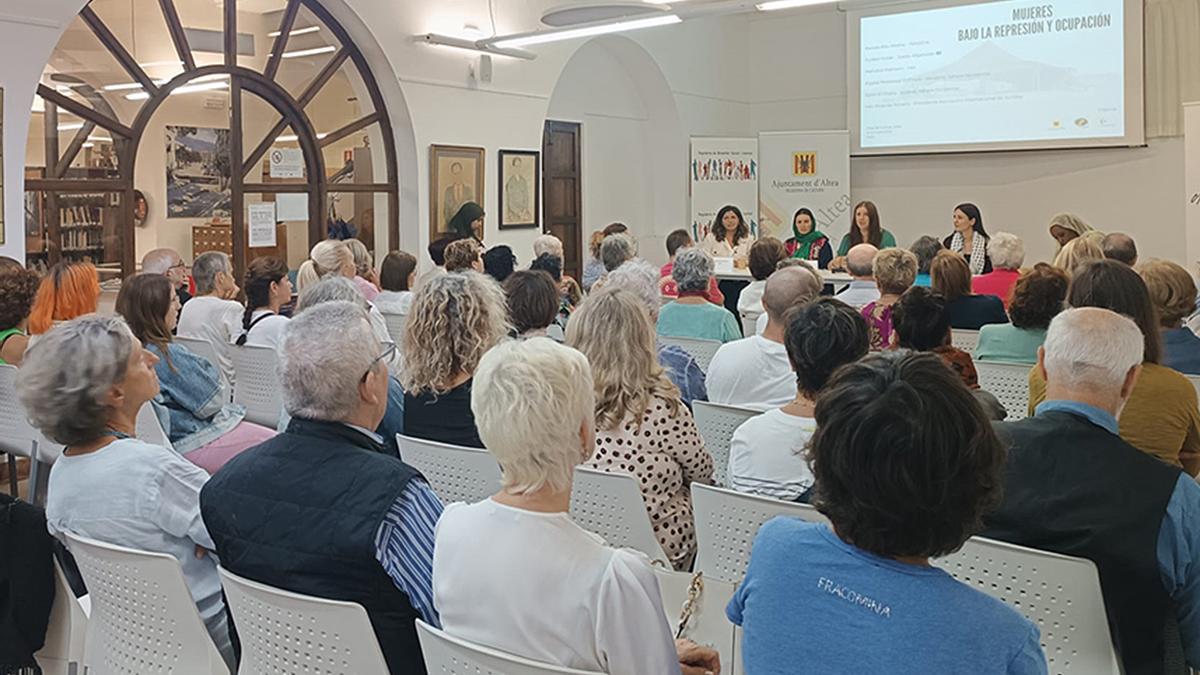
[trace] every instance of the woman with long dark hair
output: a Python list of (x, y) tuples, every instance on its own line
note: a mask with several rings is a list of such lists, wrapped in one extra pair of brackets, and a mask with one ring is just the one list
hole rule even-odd
[(794, 236), (784, 241), (789, 257), (816, 262), (818, 268), (823, 269), (828, 267), (833, 258), (832, 248), (828, 236), (816, 228), (816, 217), (810, 209), (801, 207), (794, 215), (792, 228)]
[(718, 212), (713, 221), (710, 231), (703, 239), (701, 247), (713, 257), (738, 258), (746, 259), (754, 239), (740, 209), (733, 205), (725, 205)]
[(239, 345), (246, 344), (278, 348), (282, 342), (282, 332), (289, 319), (280, 314), (280, 309), (291, 301), (293, 291), (287, 264), (281, 259), (270, 256), (257, 258), (250, 263), (245, 279), (246, 308), (243, 318), (242, 332), (235, 342)]
[(896, 241), (892, 233), (882, 227), (879, 212), (875, 204), (870, 201), (861, 201), (854, 207), (854, 221), (847, 235), (841, 239), (836, 258), (828, 265), (830, 270), (846, 270), (845, 257), (853, 246), (864, 243), (873, 244), (877, 249), (892, 248), (896, 246)]
[(962, 203), (955, 207), (952, 215), (954, 232), (943, 240), (943, 244), (947, 249), (961, 254), (967, 262), (973, 275), (989, 274), (993, 268), (987, 249), (990, 239), (985, 230), (980, 210), (974, 203)]

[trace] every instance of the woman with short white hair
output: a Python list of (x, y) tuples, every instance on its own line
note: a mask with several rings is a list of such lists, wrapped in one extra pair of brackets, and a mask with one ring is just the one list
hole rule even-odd
[(66, 446), (50, 473), (45, 510), (49, 532), (59, 538), (68, 533), (134, 549), (170, 555), (177, 559), (198, 611), (214, 643), (232, 669), (233, 659), (215, 558), (207, 553), (216, 548), (200, 516), (199, 494), (210, 475), (175, 452), (135, 439), (137, 412), (160, 392), (155, 370), (158, 357), (142, 345), (120, 317), (89, 315), (57, 325), (31, 344), (24, 357), (17, 384), (19, 397), (31, 422), (49, 439)]
[(1020, 269), (1024, 262), (1025, 255), (1022, 240), (1016, 235), (1004, 231), (993, 234), (988, 244), (988, 254), (993, 266), (992, 272), (974, 277), (972, 284), (973, 292), (980, 295), (990, 295), (1000, 298), (1007, 311), (1012, 298), (1012, 291), (1020, 274)]
[(433, 597), (444, 630), (454, 636), (542, 662), (588, 671), (656, 674), (718, 672), (717, 654), (684, 641), (673, 644), (655, 576), (645, 555), (628, 549), (613, 549), (599, 537), (579, 527), (568, 514), (575, 467), (593, 454), (595, 398), (591, 370), (584, 355), (543, 338), (500, 344), (481, 358), (470, 401), (480, 435), (503, 471), (501, 491), (478, 504), (449, 504), (438, 522), (433, 561)]
[(699, 246), (681, 250), (676, 256), (672, 272), (678, 291), (678, 298), (662, 307), (657, 320), (657, 333), (662, 336), (713, 340), (728, 342), (742, 338), (740, 325), (734, 314), (722, 306), (712, 304), (708, 299), (707, 295), (713, 272), (713, 259)]
[(533, 245), (534, 259), (544, 254), (549, 254), (560, 258), (564, 258), (564, 250), (562, 242), (559, 238), (551, 234), (542, 234), (534, 240)]
[(341, 276), (351, 280), (356, 274), (356, 267), (353, 254), (344, 241), (327, 239), (320, 242), (311, 249), (309, 259), (302, 262), (297, 275), (297, 292), (302, 293), (309, 287), (321, 280), (333, 276)]

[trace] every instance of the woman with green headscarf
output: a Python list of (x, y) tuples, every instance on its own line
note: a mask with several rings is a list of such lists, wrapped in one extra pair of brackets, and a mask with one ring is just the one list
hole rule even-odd
[(449, 223), (449, 230), (463, 238), (472, 237), (481, 243), (483, 239), (484, 209), (476, 203), (468, 201), (461, 206)]
[(815, 218), (811, 210), (807, 208), (799, 208), (795, 214), (793, 220), (793, 237), (786, 240), (785, 245), (790, 257), (811, 261), (815, 261), (819, 269), (827, 269), (829, 264), (833, 257), (833, 252), (828, 237), (815, 228)]

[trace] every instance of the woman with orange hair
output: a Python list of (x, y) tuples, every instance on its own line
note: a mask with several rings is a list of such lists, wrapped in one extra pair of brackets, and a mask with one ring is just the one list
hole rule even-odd
[(83, 315), (96, 312), (101, 291), (96, 268), (91, 263), (61, 262), (54, 266), (42, 280), (33, 304), (29, 319), (29, 332), (34, 335), (45, 333), (56, 323), (73, 319)]

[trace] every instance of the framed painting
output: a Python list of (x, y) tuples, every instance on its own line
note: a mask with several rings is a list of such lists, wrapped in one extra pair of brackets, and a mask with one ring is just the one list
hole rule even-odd
[(434, 240), (450, 231), (450, 223), (463, 205), (469, 202), (474, 202), (485, 209), (484, 191), (485, 181), (485, 148), (478, 147), (430, 145), (430, 241)]
[(540, 152), (521, 150), (500, 150), (499, 155), (499, 229), (535, 228), (540, 226)]

